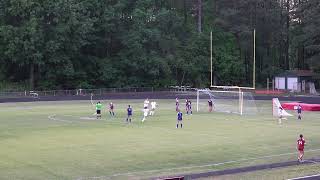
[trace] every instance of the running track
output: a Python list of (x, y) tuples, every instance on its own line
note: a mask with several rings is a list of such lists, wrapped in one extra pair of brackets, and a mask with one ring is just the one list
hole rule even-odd
[[(190, 179), (205, 178), (218, 176), (227, 175), (237, 174), (242, 173), (258, 171), (263, 170), (268, 170), (278, 168), (282, 168), (286, 167), (295, 166), (303, 164), (305, 165), (308, 164), (320, 163), (320, 159), (309, 159), (301, 163), (297, 161), (292, 161), (276, 163), (260, 165), (244, 167), (240, 168), (230, 169), (215, 171), (200, 173), (189, 174), (185, 174), (174, 176), (175, 177), (184, 177), (184, 179)], [(313, 180), (320, 179), (320, 174), (316, 175), (310, 176), (308, 176), (291, 179), (287, 179), (290, 180)], [(170, 177), (162, 177), (158, 178), (154, 178), (155, 180), (164, 179), (170, 179)]]

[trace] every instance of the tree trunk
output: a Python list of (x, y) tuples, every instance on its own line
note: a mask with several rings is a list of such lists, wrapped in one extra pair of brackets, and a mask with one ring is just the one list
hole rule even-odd
[(289, 68), (289, 36), (290, 20), (290, 14), (289, 16), (290, 10), (290, 0), (287, 0), (286, 5), (287, 14), (286, 19), (286, 41), (285, 54), (286, 52), (285, 59), (285, 70), (289, 70), (290, 66)]
[(186, 71), (183, 71), (183, 73), (181, 81), (180, 86), (183, 86), (184, 81), (185, 77)]
[(202, 31), (202, 0), (198, 0), (198, 33), (200, 34)]
[(183, 1), (184, 11), (184, 23), (186, 26), (187, 22), (188, 15), (187, 4), (187, 0), (185, 0)]
[(34, 90), (34, 73), (35, 69), (34, 71), (35, 67), (34, 63), (31, 63), (30, 66), (30, 74), (29, 78), (31, 78), (29, 80), (30, 90)]

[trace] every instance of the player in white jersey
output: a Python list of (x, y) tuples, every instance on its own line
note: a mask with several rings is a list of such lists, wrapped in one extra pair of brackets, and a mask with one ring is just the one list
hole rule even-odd
[(283, 114), (283, 108), (281, 107), (279, 107), (279, 116), (278, 123), (281, 124), (282, 124)]
[(142, 122), (144, 122), (145, 121), (147, 116), (148, 116), (149, 108), (149, 99), (148, 98), (144, 101), (143, 116)]
[(149, 104), (151, 104), (151, 107), (150, 114), (148, 115), (153, 116), (157, 105), (158, 104), (154, 101), (153, 101)]

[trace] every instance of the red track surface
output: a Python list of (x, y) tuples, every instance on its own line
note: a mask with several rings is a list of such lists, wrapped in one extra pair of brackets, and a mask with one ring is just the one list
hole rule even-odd
[(294, 103), (283, 103), (281, 104), (284, 109), (287, 110), (295, 110), (295, 107), (299, 105), (300, 103), (300, 107), (301, 105), (303, 111), (320, 111), (320, 104), (308, 104), (296, 102), (292, 102)]

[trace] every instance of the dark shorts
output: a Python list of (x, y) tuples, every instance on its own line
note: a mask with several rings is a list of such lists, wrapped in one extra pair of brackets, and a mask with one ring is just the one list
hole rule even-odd
[(96, 110), (96, 112), (99, 116), (101, 114), (101, 110)]

